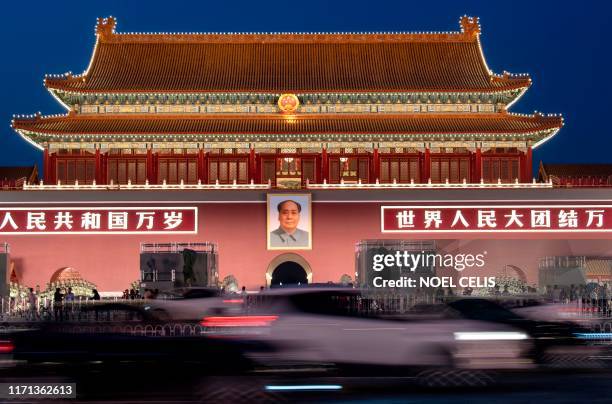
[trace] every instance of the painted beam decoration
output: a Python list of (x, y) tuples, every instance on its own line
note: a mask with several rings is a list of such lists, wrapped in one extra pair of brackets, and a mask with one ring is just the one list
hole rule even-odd
[(11, 235), (40, 234), (197, 234), (198, 226), (198, 212), (197, 207), (151, 207), (147, 206), (137, 207), (88, 207), (20, 208), (0, 208), (0, 234)]
[(486, 233), (509, 232), (521, 233), (544, 232), (561, 232), (565, 233), (580, 232), (612, 232), (612, 205), (535, 204), (523, 205), (506, 204), (472, 205), (381, 206), (381, 233), (436, 233), (461, 232)]

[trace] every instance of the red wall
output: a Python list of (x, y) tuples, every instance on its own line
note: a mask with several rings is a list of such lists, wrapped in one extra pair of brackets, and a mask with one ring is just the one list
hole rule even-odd
[[(250, 289), (256, 289), (265, 284), (265, 275), (268, 265), (276, 256), (291, 251), (267, 251), (266, 203), (199, 203), (199, 235), (180, 235), (82, 235), (66, 236), (62, 235), (12, 236), (3, 237), (0, 242), (8, 242), (18, 275), (22, 283), (29, 286), (41, 285), (43, 289), (53, 272), (60, 268), (69, 266), (78, 270), (84, 278), (94, 283), (103, 291), (118, 291), (127, 288), (129, 284), (139, 278), (139, 247), (141, 242), (197, 242), (208, 241), (217, 242), (219, 249), (219, 279), (230, 274), (236, 276), (240, 284)], [(355, 265), (355, 243), (365, 239), (424, 239), (428, 238), (465, 239), (517, 239), (517, 234), (500, 234), (481, 236), (472, 234), (462, 237), (455, 234), (439, 235), (424, 234), (407, 237), (400, 234), (381, 234), (380, 229), (380, 203), (339, 203), (314, 201), (312, 209), (313, 249), (293, 251), (302, 256), (310, 265), (313, 271), (313, 282), (339, 281), (342, 274), (348, 274), (354, 279)], [(574, 247), (558, 242), (568, 237), (562, 234), (533, 234), (522, 238), (560, 240), (552, 247), (543, 249), (530, 243), (524, 244), (533, 257), (525, 261), (530, 263), (526, 272), (530, 282), (537, 282), (537, 258), (544, 255), (603, 254), (607, 251), (606, 243), (578, 242)], [(495, 249), (514, 254), (513, 248), (497, 243)], [(600, 239), (611, 238), (612, 234), (601, 237), (589, 237)], [(498, 271), (496, 264), (488, 270)]]

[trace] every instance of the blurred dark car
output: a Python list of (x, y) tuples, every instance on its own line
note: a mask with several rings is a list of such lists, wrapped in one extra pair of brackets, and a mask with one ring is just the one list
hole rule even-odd
[(11, 348), (9, 354), (14, 363), (26, 364), (49, 363), (74, 365), (92, 362), (115, 364), (131, 362), (165, 364), (199, 363), (205, 366), (220, 368), (225, 365), (238, 369), (249, 365), (243, 354), (247, 344), (250, 350), (257, 349), (255, 344), (246, 341), (226, 340), (215, 338), (209, 338), (201, 332), (201, 327), (196, 325), (169, 323), (148, 308), (146, 302), (138, 301), (132, 304), (120, 303), (103, 303), (83, 306), (77, 320), (40, 323), (36, 328), (19, 330), (3, 335), (1, 339)]
[[(524, 331), (533, 341), (533, 350), (531, 355), (535, 362), (541, 365), (548, 365), (568, 367), (601, 367), (602, 363), (598, 360), (603, 348), (593, 344), (593, 339), (587, 340), (581, 336), (592, 334), (590, 330), (574, 322), (566, 321), (549, 321), (542, 319), (535, 320), (521, 315), (505, 306), (513, 307), (508, 302), (477, 298), (462, 298), (449, 301), (446, 305), (460, 314), (464, 318), (475, 320), (507, 325)], [(532, 301), (530, 305), (540, 305), (540, 302)]]

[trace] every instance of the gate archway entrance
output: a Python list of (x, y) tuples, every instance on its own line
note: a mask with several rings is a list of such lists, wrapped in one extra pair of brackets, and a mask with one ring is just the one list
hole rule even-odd
[(308, 262), (300, 255), (293, 253), (286, 253), (278, 256), (273, 259), (268, 266), (266, 273), (266, 285), (269, 286), (292, 285), (311, 283), (312, 281), (312, 271)]
[(304, 270), (302, 266), (292, 261), (285, 261), (275, 268), (272, 274), (271, 286), (296, 285), (303, 285), (308, 283), (306, 271)]

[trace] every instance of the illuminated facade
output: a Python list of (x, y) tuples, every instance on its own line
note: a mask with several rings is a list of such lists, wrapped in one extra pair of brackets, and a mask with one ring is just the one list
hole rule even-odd
[[(606, 205), (608, 190), (588, 195), (589, 203), (602, 204), (603, 213), (584, 203), (585, 195), (532, 181), (532, 150), (556, 134), (563, 124), (561, 116), (512, 114), (509, 109), (532, 84), (528, 75), (493, 74), (487, 66), (480, 43), (480, 27), (476, 18), (461, 17), (459, 32), (423, 33), (327, 33), (219, 34), (117, 33), (114, 17), (98, 20), (95, 46), (88, 68), (80, 75), (46, 76), (44, 85), (69, 112), (55, 116), (16, 116), (11, 125), (24, 139), (44, 151), (44, 165), (40, 184), (25, 184), (21, 191), (6, 191), (0, 209), (0, 242), (7, 242), (23, 283), (44, 285), (58, 268), (72, 267), (103, 290), (121, 291), (138, 278), (140, 246), (211, 243), (218, 247), (218, 280), (232, 277), (251, 290), (272, 283), (277, 270), (290, 261), (301, 268), (308, 282), (325, 282), (358, 277), (356, 247), (377, 240), (436, 240), (447, 251), (485, 239), (522, 238), (526, 254), (511, 254), (531, 282), (536, 280), (540, 248), (529, 241), (546, 237), (558, 242), (551, 254), (564, 255), (563, 239), (609, 238), (612, 233), (612, 205)], [(274, 206), (265, 205), (271, 193), (307, 194), (312, 204), (301, 214), (311, 238), (308, 248), (281, 251), (270, 248), (267, 238), (278, 224)], [(569, 231), (558, 215), (575, 209), (581, 222)], [(552, 229), (543, 229), (533, 212), (548, 208)], [(440, 210), (440, 228), (427, 226), (433, 207)], [(578, 243), (583, 255), (602, 255), (603, 251), (591, 251), (595, 243)], [(146, 213), (158, 220), (148, 229), (144, 220)], [(102, 222), (94, 230), (90, 219), (97, 214)], [(171, 226), (180, 211), (183, 228)], [(411, 228), (412, 209), (421, 224)], [(116, 217), (123, 217), (122, 228), (114, 228)], [(517, 215), (507, 230), (507, 215)], [(44, 214), (38, 226), (29, 221)], [(499, 254), (513, 251), (502, 245)], [(483, 243), (489, 251), (499, 247)]]

